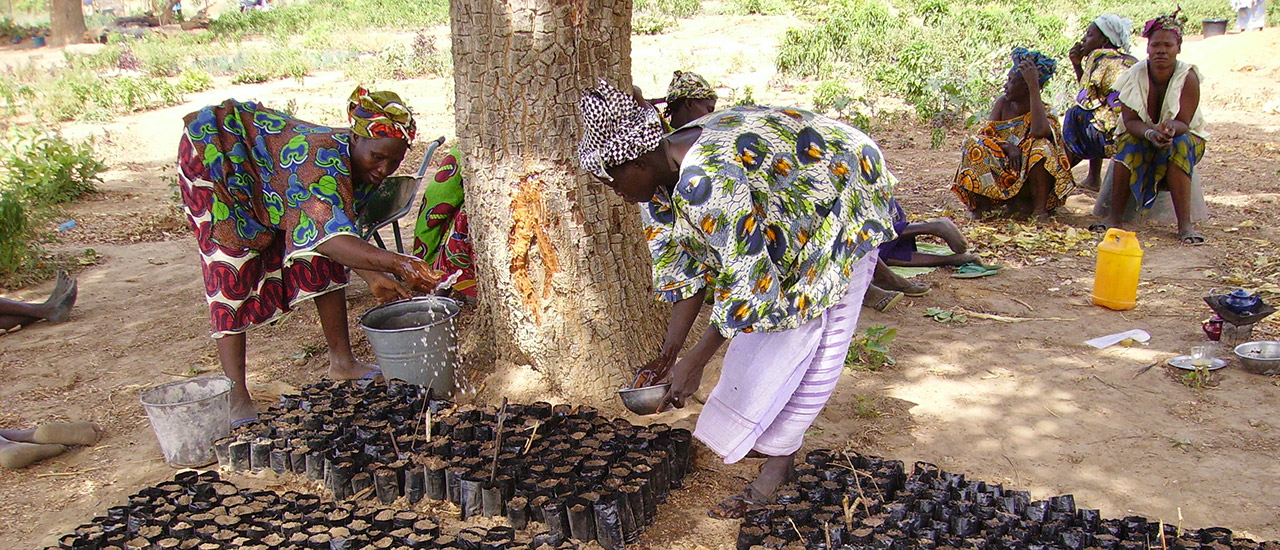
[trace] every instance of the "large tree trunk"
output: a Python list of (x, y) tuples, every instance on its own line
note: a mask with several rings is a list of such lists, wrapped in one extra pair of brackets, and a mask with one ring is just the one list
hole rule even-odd
[(50, 46), (60, 46), (82, 42), (86, 29), (81, 0), (51, 0), (50, 7), (51, 32), (50, 41)]
[(541, 373), (550, 389), (569, 399), (599, 403), (610, 399), (636, 367), (656, 355), (666, 317), (651, 297), (650, 259), (643, 242), (637, 207), (626, 204), (577, 168), (576, 147), (580, 129), (577, 104), (580, 93), (603, 78), (617, 86), (630, 87), (630, 19), (633, 0), (472, 0), (451, 2), (456, 117), (465, 170), (466, 201), (478, 275), (480, 303), (500, 365), (530, 367)]

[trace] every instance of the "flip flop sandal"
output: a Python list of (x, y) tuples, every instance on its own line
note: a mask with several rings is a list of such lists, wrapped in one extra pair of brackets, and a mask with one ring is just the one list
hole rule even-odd
[(1206, 238), (1202, 235), (1195, 232), (1184, 234), (1178, 236), (1180, 243), (1190, 246), (1200, 246), (1206, 244)]
[(999, 269), (991, 269), (976, 263), (968, 263), (957, 267), (955, 273), (951, 275), (952, 278), (961, 279), (972, 279), (984, 277), (996, 274)]
[(231, 428), (234, 429), (239, 427), (245, 425), (257, 422), (260, 419), (256, 416), (238, 419), (231, 422)]
[(1088, 226), (1088, 230), (1095, 233), (1104, 233), (1109, 230), (1109, 226), (1105, 223), (1099, 222)]
[(885, 291), (886, 295), (876, 304), (872, 307), (879, 312), (885, 312), (890, 309), (900, 301), (903, 297), (904, 293), (897, 291)]
[(926, 295), (930, 293), (932, 289), (930, 286), (924, 285), (920, 285), (922, 286), (912, 287), (916, 290), (900, 290), (901, 293), (908, 297), (921, 297)]
[(768, 504), (769, 499), (755, 490), (753, 486), (748, 484), (742, 493), (729, 497), (708, 511), (708, 516), (714, 519), (720, 519), (731, 520), (740, 519), (746, 515), (747, 511), (754, 507), (760, 507)]

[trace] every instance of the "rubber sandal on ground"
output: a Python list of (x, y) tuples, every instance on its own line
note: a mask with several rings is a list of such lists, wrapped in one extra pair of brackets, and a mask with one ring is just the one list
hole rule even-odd
[(905, 289), (900, 290), (906, 297), (921, 297), (930, 293), (932, 289), (929, 285), (921, 285), (919, 286), (915, 286)]
[(254, 423), (258, 421), (258, 417), (256, 416), (238, 419), (231, 422), (231, 428), (234, 429), (245, 425)]
[(968, 263), (957, 267), (955, 273), (951, 275), (952, 278), (961, 279), (972, 279), (984, 277), (996, 274), (999, 269), (990, 269), (977, 263)]
[(886, 312), (899, 302), (903, 298), (904, 294), (902, 292), (894, 291), (885, 291), (885, 296), (877, 303), (872, 307), (879, 312)]
[(1088, 226), (1088, 230), (1095, 233), (1104, 233), (1109, 230), (1109, 226), (1105, 223), (1101, 222), (1097, 222)]
[(748, 484), (742, 493), (729, 497), (708, 511), (708, 516), (715, 519), (724, 519), (728, 520), (741, 519), (751, 508), (767, 505), (769, 499), (755, 490), (753, 486)]
[(1200, 246), (1206, 244), (1206, 238), (1197, 232), (1192, 232), (1181, 234), (1177, 237), (1182, 244), (1190, 246)]

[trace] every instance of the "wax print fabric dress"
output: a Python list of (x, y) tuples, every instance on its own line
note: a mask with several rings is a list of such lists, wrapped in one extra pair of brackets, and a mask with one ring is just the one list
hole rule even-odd
[(472, 261), (472, 247), (469, 233), (460, 160), (460, 149), (454, 145), (424, 192), (423, 201), (415, 227), (415, 240), (412, 250), (413, 254), (432, 264), (433, 268), (442, 272), (445, 280), (453, 280), (452, 288), (462, 294), (472, 298), (476, 297), (476, 278)]
[(666, 301), (679, 301), (710, 285), (715, 290), (711, 321), (724, 336), (755, 331), (782, 331), (798, 327), (843, 299), (854, 275), (850, 267), (879, 245), (895, 237), (890, 199), (896, 180), (887, 170), (878, 146), (858, 130), (834, 120), (801, 110), (760, 107), (737, 107), (713, 113), (688, 124), (702, 128), (701, 135), (685, 156), (673, 194), (660, 190), (658, 199), (649, 205), (646, 235), (653, 260), (656, 298)]
[[(963, 144), (961, 162), (951, 189), (970, 210), (978, 208), (977, 196), (984, 196), (997, 203), (1009, 200), (1021, 192), (1031, 167), (1040, 162), (1053, 179), (1053, 185), (1046, 206), (1049, 211), (1062, 205), (1075, 186), (1068, 159), (1062, 148), (1061, 127), (1055, 116), (1048, 114), (1051, 131), (1051, 138), (1030, 138), (1032, 112), (1028, 112), (1022, 116), (1002, 121), (987, 121), (981, 126), (977, 135), (967, 138)], [(1012, 143), (1021, 149), (1021, 164), (1011, 167), (1000, 143)]]
[(1090, 53), (1082, 62), (1082, 74), (1079, 84), (1081, 88), (1076, 97), (1076, 104), (1067, 110), (1063, 127), (1064, 143), (1068, 152), (1080, 159), (1093, 159), (1110, 158), (1116, 154), (1115, 136), (1120, 123), (1121, 105), (1118, 92), (1114, 86), (1116, 80), (1137, 61), (1117, 50), (1100, 48)]
[(188, 218), (199, 245), (214, 338), (239, 333), (289, 312), (298, 302), (344, 287), (348, 280), (344, 267), (314, 251), (318, 245), (337, 235), (359, 236), (354, 219), (372, 189), (353, 184), (350, 168), (350, 130), (313, 125), (252, 102), (227, 101), (186, 115), (178, 156), (180, 190)]

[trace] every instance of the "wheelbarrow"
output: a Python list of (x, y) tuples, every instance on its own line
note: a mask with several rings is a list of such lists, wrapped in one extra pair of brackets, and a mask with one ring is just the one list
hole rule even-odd
[(364, 209), (358, 216), (356, 223), (362, 239), (368, 241), (371, 236), (380, 248), (387, 248), (378, 232), (381, 228), (392, 225), (397, 252), (405, 253), (398, 221), (409, 212), (415, 199), (420, 195), (419, 188), (436, 149), (443, 144), (446, 138), (442, 136), (431, 142), (415, 176), (388, 176), (368, 199)]

